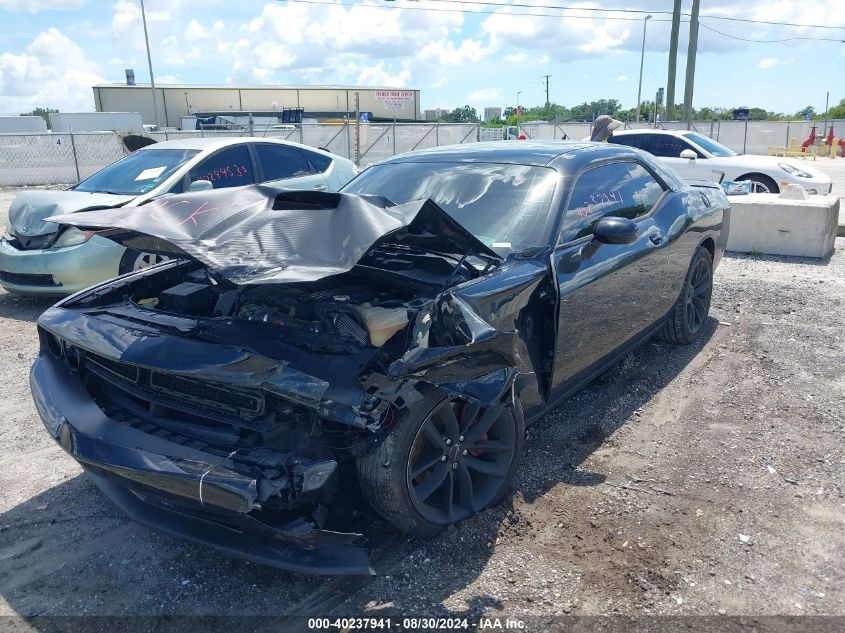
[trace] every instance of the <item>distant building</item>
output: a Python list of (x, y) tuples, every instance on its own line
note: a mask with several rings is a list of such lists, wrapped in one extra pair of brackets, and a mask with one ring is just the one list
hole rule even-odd
[(452, 111), (448, 109), (436, 108), (434, 109), (427, 109), (423, 111), (424, 116), (424, 120), (429, 121), (436, 121), (442, 117), (448, 116)]
[[(355, 96), (358, 92), (358, 109), (372, 121), (419, 121), (420, 90), (371, 87), (338, 86), (212, 85), (157, 84), (156, 93), (160, 123), (169, 126), (180, 126), (183, 117), (189, 117), (199, 113), (228, 114), (234, 116), (247, 116), (251, 113), (282, 114), (285, 109), (302, 109), (302, 120), (354, 120), (356, 109)], [(93, 87), (95, 105), (97, 112), (139, 112), (147, 125), (155, 123), (149, 84), (100, 84)]]
[(483, 118), (485, 122), (489, 122), (497, 119), (501, 119), (502, 115), (502, 107), (484, 107), (484, 116)]

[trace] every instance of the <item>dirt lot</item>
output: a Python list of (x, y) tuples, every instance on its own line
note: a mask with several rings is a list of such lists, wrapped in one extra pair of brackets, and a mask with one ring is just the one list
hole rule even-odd
[[(335, 579), (292, 575), (226, 557), (140, 527), (112, 508), (45, 432), (30, 400), (26, 373), (38, 349), (33, 321), (51, 302), (0, 294), (0, 579), (0, 614), (29, 617), (17, 630), (40, 629), (49, 615), (238, 615), (478, 615), (575, 614), (772, 615), (845, 614), (845, 416), (845, 327), (845, 240), (839, 238), (835, 255), (829, 261), (727, 256), (717, 272), (711, 317), (702, 340), (690, 349), (652, 343), (635, 352), (597, 382), (531, 428), (515, 492), (505, 503), (433, 541), (407, 540), (368, 518), (378, 578)], [(0, 192), (0, 222), (12, 195)]]

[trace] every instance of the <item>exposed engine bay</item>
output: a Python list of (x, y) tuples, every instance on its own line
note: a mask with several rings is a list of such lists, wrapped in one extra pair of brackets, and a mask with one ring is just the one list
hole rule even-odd
[[(268, 327), (267, 334), (298, 347), (323, 354), (349, 354), (368, 348), (390, 347), (391, 339), (398, 334), (395, 351), (404, 351), (409, 341), (400, 334), (406, 332), (415, 315), (430, 304), (437, 288), (427, 292), (396, 280), (377, 289), (375, 283), (359, 274), (346, 274), (347, 280), (321, 281), (280, 286), (270, 285), (235, 287), (215, 278), (206, 268), (183, 263), (179, 270), (189, 268), (182, 275), (172, 274), (161, 278), (162, 283), (133, 290), (126, 299), (140, 308), (176, 315), (206, 319), (234, 319)], [(468, 273), (464, 270), (457, 279), (468, 278)], [(277, 331), (273, 336), (269, 327)]]

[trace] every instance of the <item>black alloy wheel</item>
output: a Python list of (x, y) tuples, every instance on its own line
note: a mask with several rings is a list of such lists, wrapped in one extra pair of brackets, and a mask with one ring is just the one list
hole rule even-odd
[(704, 246), (698, 246), (693, 256), (680, 293), (671, 311), (667, 320), (657, 333), (657, 337), (665, 341), (677, 344), (689, 344), (695, 341), (701, 333), (709, 313), (712, 293), (712, 277), (713, 273), (712, 258), (709, 251)]
[(414, 507), (430, 522), (440, 525), (447, 525), (467, 518), (488, 506), (497, 495), (508, 477), (516, 448), (516, 430), (511, 411), (502, 404), (486, 407), (459, 400), (445, 400), (426, 417), (413, 442), (407, 468), (407, 482)]
[(421, 400), (398, 415), (372, 449), (356, 461), (362, 494), (377, 513), (403, 532), (423, 537), (434, 537), (447, 525), (461, 521), (498, 503), (508, 492), (520, 460), (524, 441), (524, 421), (519, 400), (512, 397), (503, 402), (485, 406), (432, 389)]
[(692, 334), (697, 334), (701, 328), (707, 316), (709, 309), (711, 286), (711, 273), (709, 260), (700, 257), (694, 264), (686, 289), (686, 312), (688, 328)]

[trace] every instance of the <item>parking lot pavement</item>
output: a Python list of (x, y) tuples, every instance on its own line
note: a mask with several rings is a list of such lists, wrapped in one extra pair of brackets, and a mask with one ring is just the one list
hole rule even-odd
[[(79, 467), (48, 438), (30, 400), (26, 371), (38, 351), (34, 321), (50, 302), (0, 293), (0, 597), (0, 614), (30, 617), (25, 626), (38, 631), (47, 615), (109, 614), (282, 615), (293, 613), (346, 616), (396, 613), (426, 615), (618, 614), (845, 614), (845, 490), (845, 439), (842, 313), (845, 308), (845, 240), (838, 239), (834, 256), (826, 261), (740, 256), (726, 256), (717, 272), (711, 316), (702, 340), (688, 348), (650, 342), (531, 428), (514, 494), (499, 506), (429, 541), (406, 539), (374, 521), (370, 542), (379, 577), (334, 579), (293, 575), (243, 562), (136, 525), (112, 507), (84, 477)], [(11, 198), (0, 192), (0, 205)]]

